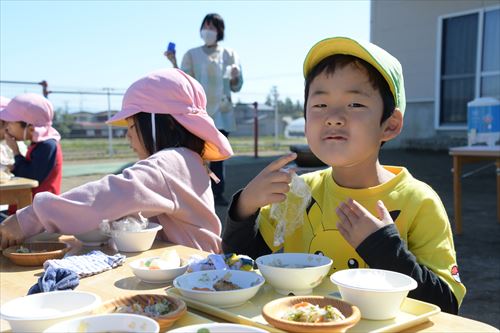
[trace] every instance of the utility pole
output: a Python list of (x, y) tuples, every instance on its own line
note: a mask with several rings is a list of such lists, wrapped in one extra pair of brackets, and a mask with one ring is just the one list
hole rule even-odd
[(278, 93), (277, 86), (273, 86), (272, 91), (274, 102), (274, 132), (275, 136), (274, 145), (276, 148), (278, 145), (278, 129), (279, 125), (278, 116), (278, 98), (279, 94)]
[[(110, 124), (108, 124), (108, 143), (109, 147), (108, 149), (108, 153), (110, 157), (113, 156), (112, 137), (112, 129)], [(105, 90), (107, 94), (107, 96), (108, 107), (107, 114), (108, 121), (111, 117), (110, 97), (110, 91), (112, 91), (114, 89), (106, 87), (108, 88), (103, 88), (104, 92)]]

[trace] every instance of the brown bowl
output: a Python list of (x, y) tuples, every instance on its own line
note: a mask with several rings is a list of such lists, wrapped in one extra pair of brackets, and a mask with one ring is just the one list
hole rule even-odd
[[(94, 314), (111, 313), (117, 312), (118, 308), (124, 306), (130, 306), (135, 303), (140, 304), (143, 308), (151, 300), (155, 303), (159, 302), (165, 299), (172, 303), (174, 307), (172, 311), (164, 315), (156, 317), (148, 315), (144, 313), (138, 313), (147, 316), (155, 320), (160, 325), (160, 331), (165, 331), (168, 327), (172, 326), (174, 322), (186, 313), (187, 309), (185, 302), (173, 296), (154, 294), (139, 294), (137, 295), (119, 297), (106, 302), (94, 310)], [(134, 313), (139, 314), (136, 312), (129, 312)]]
[[(358, 308), (342, 300), (320, 296), (293, 296), (291, 297), (285, 297), (274, 300), (266, 304), (262, 309), (262, 313), (267, 322), (277, 328), (292, 332), (344, 332), (349, 328), (355, 325), (360, 319), (360, 312)], [(302, 302), (306, 302), (323, 307), (327, 305), (331, 305), (335, 307), (345, 316), (344, 320), (328, 322), (314, 323), (298, 322), (286, 320), (281, 318), (282, 314), (296, 304)]]
[[(63, 242), (34, 242), (32, 243), (26, 243), (9, 247), (3, 250), (3, 255), (10, 259), (14, 264), (22, 266), (42, 266), (45, 261), (51, 259), (61, 259), (70, 249), (69, 245)], [(15, 252), (22, 246), (26, 248), (31, 252), (27, 253), (19, 253)]]

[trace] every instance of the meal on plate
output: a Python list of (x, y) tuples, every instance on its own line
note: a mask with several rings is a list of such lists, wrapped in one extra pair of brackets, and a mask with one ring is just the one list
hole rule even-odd
[(298, 322), (316, 323), (325, 322), (339, 321), (345, 319), (345, 317), (338, 309), (331, 305), (327, 305), (324, 307), (320, 307), (317, 305), (312, 304), (308, 302), (301, 302), (294, 305), (287, 311), (284, 314), (281, 318), (286, 320)]
[(115, 312), (124, 313), (130, 313), (142, 315), (145, 315), (149, 317), (157, 317), (165, 315), (174, 310), (175, 310), (173, 303), (166, 299), (162, 299), (160, 302), (156, 302), (152, 299), (150, 299), (147, 305), (144, 306), (137, 302), (136, 302), (129, 306), (121, 306), (116, 308)]
[(225, 276), (216, 281), (213, 285), (212, 288), (202, 287), (203, 288), (198, 287), (194, 287), (192, 288), (193, 290), (206, 291), (226, 291), (233, 290), (242, 289), (242, 287), (230, 281), (228, 281), (226, 275)]
[(141, 260), (139, 264), (139, 267), (151, 270), (169, 269), (179, 267), (179, 265), (175, 266), (174, 266), (169, 262), (164, 260), (157, 257), (155, 258), (150, 258), (146, 260)]

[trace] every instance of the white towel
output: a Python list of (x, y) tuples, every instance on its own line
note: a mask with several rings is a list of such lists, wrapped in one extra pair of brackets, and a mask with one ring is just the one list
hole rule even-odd
[(94, 250), (84, 255), (69, 256), (62, 259), (54, 259), (45, 261), (44, 265), (44, 269), (51, 267), (55, 269), (60, 268), (64, 268), (69, 269), (77, 273), (80, 278), (97, 274), (111, 269), (121, 265), (124, 263), (126, 256), (118, 253), (118, 254), (112, 256), (108, 255), (98, 250)]

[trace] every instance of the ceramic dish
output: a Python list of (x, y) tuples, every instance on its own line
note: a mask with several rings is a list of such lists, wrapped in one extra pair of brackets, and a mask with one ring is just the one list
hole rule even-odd
[(109, 236), (104, 234), (99, 228), (83, 233), (74, 235), (74, 237), (78, 239), (85, 246), (100, 246), (107, 243), (109, 239)]
[(385, 320), (393, 318), (397, 316), (400, 310), (402, 304), (409, 291), (417, 288), (417, 282), (412, 278), (406, 275), (396, 272), (384, 270), (366, 268), (368, 269), (349, 269), (336, 272), (330, 276), (330, 280), (338, 286), (342, 299), (355, 305), (360, 309), (363, 319), (381, 320)]
[(156, 262), (153, 260), (161, 260), (160, 257), (150, 257), (146, 258), (142, 258), (135, 260), (129, 264), (129, 266), (137, 277), (143, 281), (149, 283), (165, 283), (171, 281), (180, 275), (185, 273), (188, 267), (187, 262), (181, 261), (181, 265), (177, 267), (168, 267), (168, 265), (164, 267), (160, 266), (155, 266), (155, 268), (146, 267), (145, 265), (149, 262)]
[(319, 285), (327, 275), (332, 264), (332, 260), (328, 257), (314, 254), (302, 253), (276, 253), (262, 256), (256, 259), (256, 263), (261, 273), (265, 278), (267, 283), (274, 287), (277, 292), (283, 295), (308, 295), (312, 294), (312, 289)]
[[(360, 319), (360, 312), (358, 308), (344, 301), (336, 299), (319, 296), (293, 296), (276, 299), (270, 302), (265, 305), (262, 310), (262, 314), (266, 321), (277, 328), (292, 332), (344, 332), (349, 328), (355, 325)], [(334, 321), (319, 322), (313, 323), (289, 320), (283, 318), (289, 311), (293, 310), (294, 305), (303, 303), (304, 302), (323, 308), (329, 305), (337, 308), (345, 318)]]
[[(161, 331), (165, 331), (169, 327), (178, 319), (186, 313), (187, 309), (186, 304), (181, 300), (172, 296), (153, 294), (139, 294), (137, 295), (116, 298), (106, 302), (96, 309), (94, 313), (98, 314), (109, 313), (134, 313), (149, 317), (155, 320), (159, 325)], [(136, 311), (134, 304), (138, 304), (143, 310), (146, 305), (158, 304), (162, 302), (168, 302), (171, 307), (170, 311), (165, 315), (155, 316), (140, 310), (141, 311)]]
[(76, 291), (57, 291), (35, 294), (14, 299), (4, 304), (0, 308), (0, 316), (9, 322), (13, 332), (39, 332), (60, 321), (76, 317), (90, 314), (96, 307), (100, 305), (101, 301), (99, 296), (90, 292)]
[(149, 222), (146, 228), (138, 231), (134, 231), (116, 230), (111, 231), (111, 236), (118, 250), (118, 251), (129, 252), (140, 252), (145, 251), (150, 249), (159, 230), (163, 228), (160, 224)]
[[(208, 271), (199, 271), (181, 275), (174, 280), (173, 286), (178, 289), (182, 296), (218, 307), (224, 308), (236, 306), (243, 304), (253, 297), (258, 291), (265, 281), (263, 277), (253, 272), (237, 270), (210, 270)], [(225, 287), (236, 287), (239, 289), (218, 291), (213, 287), (216, 283)]]
[(44, 331), (45, 333), (74, 332), (80, 333), (111, 332), (158, 333), (160, 330), (158, 323), (150, 318), (144, 316), (132, 314), (105, 314), (101, 315), (94, 315), (77, 318), (60, 322), (48, 328)]
[[(61, 259), (68, 252), (70, 248), (68, 244), (61, 242), (35, 242), (31, 243), (26, 243), (9, 247), (3, 251), (3, 255), (10, 259), (14, 264), (22, 266), (41, 266), (46, 260), (53, 259)], [(17, 251), (21, 251), (25, 249), (30, 252), (23, 253)]]

